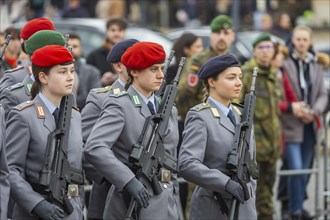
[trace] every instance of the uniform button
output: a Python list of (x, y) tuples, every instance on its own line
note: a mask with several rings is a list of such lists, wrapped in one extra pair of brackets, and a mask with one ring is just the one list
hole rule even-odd
[(164, 186), (165, 190), (168, 186), (166, 185), (168, 184), (164, 184), (163, 188)]

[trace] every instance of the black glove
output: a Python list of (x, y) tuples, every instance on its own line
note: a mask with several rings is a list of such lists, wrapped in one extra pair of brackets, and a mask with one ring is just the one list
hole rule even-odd
[(34, 208), (32, 212), (44, 220), (59, 220), (64, 218), (64, 211), (60, 208), (50, 203), (46, 200), (43, 200), (37, 204)]
[(124, 188), (140, 205), (146, 209), (149, 204), (149, 195), (147, 190), (139, 180), (138, 181), (135, 177), (131, 180), (130, 180)]
[(243, 187), (237, 182), (230, 179), (229, 179), (225, 186), (225, 190), (229, 193), (233, 195), (239, 202), (243, 204), (244, 200), (244, 194)]

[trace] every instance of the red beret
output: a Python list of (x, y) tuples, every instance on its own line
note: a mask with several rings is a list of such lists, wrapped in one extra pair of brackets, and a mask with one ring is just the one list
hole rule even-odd
[(31, 59), (32, 63), (38, 66), (43, 67), (50, 67), (61, 64), (63, 65), (72, 63), (73, 62), (73, 58), (71, 54), (67, 48), (63, 46), (55, 45), (48, 45), (36, 50), (33, 54)]
[(166, 55), (164, 50), (162, 46), (159, 44), (151, 42), (139, 42), (132, 45), (134, 46), (129, 47), (123, 55), (121, 59), (121, 61), (126, 67), (127, 68), (133, 70), (141, 70), (151, 66), (157, 63), (164, 62), (165, 60)]
[(29, 39), (33, 34), (41, 30), (54, 30), (55, 32), (55, 28), (53, 24), (49, 19), (45, 18), (37, 18), (28, 22), (22, 29), (19, 36), (25, 40)]

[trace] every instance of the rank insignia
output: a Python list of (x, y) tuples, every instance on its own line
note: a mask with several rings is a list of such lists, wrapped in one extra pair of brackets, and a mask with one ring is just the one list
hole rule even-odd
[(36, 105), (35, 104), (38, 118), (45, 118), (44, 108), (42, 106)]

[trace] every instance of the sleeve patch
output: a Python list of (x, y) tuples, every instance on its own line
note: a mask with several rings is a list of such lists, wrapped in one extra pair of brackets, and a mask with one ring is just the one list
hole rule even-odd
[(198, 76), (196, 75), (198, 74), (195, 74), (189, 73), (187, 79), (188, 86), (193, 87), (194, 87), (198, 84), (199, 80)]

